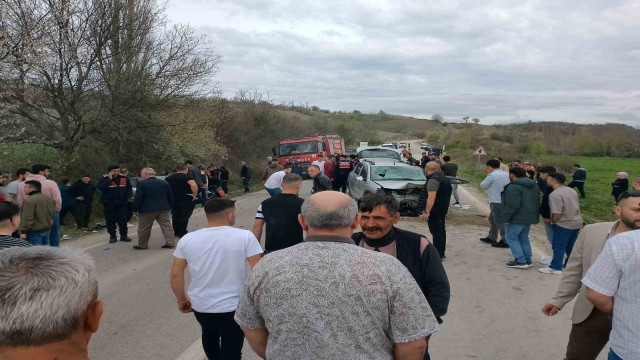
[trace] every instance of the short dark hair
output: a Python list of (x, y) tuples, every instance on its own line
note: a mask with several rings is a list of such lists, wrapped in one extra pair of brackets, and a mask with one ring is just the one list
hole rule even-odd
[(185, 163), (189, 165), (193, 165), (193, 161), (191, 160), (185, 160)]
[(630, 191), (625, 191), (618, 195), (616, 204), (618, 205), (624, 200), (631, 197), (640, 197), (640, 190), (632, 190)]
[(87, 178), (91, 178), (91, 176), (87, 174), (83, 175), (82, 174), (82, 178), (87, 177)]
[(564, 174), (560, 173), (556, 173), (548, 175), (560, 184), (565, 184), (566, 180), (566, 176)]
[(522, 178), (526, 177), (526, 170), (525, 170), (522, 168), (516, 167), (514, 167), (509, 170), (509, 173), (514, 175), (517, 178)]
[(451, 161), (451, 157), (447, 155), (446, 154), (443, 158), (444, 161), (446, 162)]
[(30, 181), (25, 181), (24, 184), (33, 187), (36, 191), (40, 191), (42, 188), (42, 186), (40, 182), (35, 180), (28, 180)]
[(282, 179), (282, 184), (289, 184), (301, 182), (302, 182), (303, 179), (297, 174), (292, 173), (285, 175)]
[(27, 169), (25, 168), (21, 168), (16, 171), (16, 177), (18, 177), (22, 175), (24, 175), (28, 172), (31, 172)]
[(48, 165), (36, 164), (32, 166), (32, 174), (38, 174), (42, 171), (44, 171), (52, 168)]
[(580, 168), (580, 165), (578, 164), (573, 164), (573, 168), (574, 167)]
[(492, 160), (488, 160), (486, 164), (487, 166), (492, 168), (495, 169), (499, 169), (500, 167), (500, 162), (499, 160), (491, 159)]
[(67, 178), (65, 178), (61, 180), (61, 183), (64, 185), (70, 182), (71, 181)]
[(365, 195), (360, 199), (359, 204), (359, 211), (365, 213), (369, 213), (373, 211), (376, 207), (384, 206), (392, 217), (398, 212), (399, 208), (399, 203), (393, 196), (381, 193), (370, 193)]
[(349, 158), (354, 159), (358, 158), (357, 157), (355, 154), (351, 154), (350, 153)]
[(181, 163), (183, 164), (179, 164), (176, 166), (176, 170), (179, 171), (184, 171), (188, 169), (188, 167), (186, 163)]
[(227, 210), (235, 208), (235, 200), (227, 198), (212, 198), (205, 203), (204, 209), (207, 216), (211, 215), (215, 215)]
[(555, 167), (553, 166), (546, 165), (539, 168), (538, 169), (538, 173), (542, 173), (550, 175), (556, 173), (557, 171)]
[(7, 220), (9, 220), (20, 213), (20, 209), (19, 206), (10, 202), (0, 202), (0, 222)]

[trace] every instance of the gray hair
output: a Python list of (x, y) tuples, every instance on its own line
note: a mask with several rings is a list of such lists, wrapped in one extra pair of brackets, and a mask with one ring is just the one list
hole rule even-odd
[(20, 248), (0, 250), (0, 347), (37, 346), (67, 339), (81, 327), (87, 307), (97, 300), (98, 288), (94, 262), (90, 256), (80, 250), (66, 248), (38, 247)]
[(343, 206), (337, 207), (333, 206), (329, 208), (325, 208), (320, 204), (315, 203), (314, 199), (310, 198), (305, 200), (302, 206), (301, 213), (309, 227), (313, 228), (322, 229), (333, 230), (341, 228), (346, 228), (351, 226), (355, 220), (358, 213), (358, 207), (355, 200), (353, 198), (349, 198), (347, 202), (340, 204)]
[(155, 176), (156, 174), (155, 170), (154, 169), (149, 167), (146, 167), (141, 170), (141, 174), (144, 173), (145, 173), (150, 176)]

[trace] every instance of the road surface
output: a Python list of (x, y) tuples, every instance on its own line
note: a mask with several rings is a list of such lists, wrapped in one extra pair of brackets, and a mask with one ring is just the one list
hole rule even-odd
[[(570, 317), (572, 305), (553, 318), (545, 317), (540, 310), (555, 291), (560, 277), (541, 274), (534, 268), (526, 270), (505, 268), (505, 263), (512, 258), (508, 249), (494, 248), (477, 240), (486, 235), (488, 207), (483, 194), (467, 186), (460, 186), (461, 203), (471, 205), (469, 210), (452, 209), (447, 221), (448, 242), (447, 257), (444, 262), (452, 287), (452, 297), (450, 307), (440, 331), (431, 338), (430, 351), (433, 359), (484, 359), (488, 360), (515, 359), (559, 359), (563, 357), (570, 328)], [(193, 315), (179, 313), (168, 282), (173, 250), (160, 249), (163, 241), (158, 228), (153, 230), (149, 251), (133, 251), (130, 243), (108, 244), (108, 234), (100, 233), (67, 242), (63, 245), (83, 248), (95, 258), (99, 275), (100, 297), (106, 305), (99, 331), (90, 342), (90, 357), (94, 360), (175, 360), (202, 360), (204, 356), (199, 340), (199, 327)], [(238, 228), (251, 229), (257, 205), (268, 196), (265, 190), (240, 197), (236, 203), (238, 214)], [(532, 232), (534, 261), (551, 252), (541, 227), (537, 225)], [(401, 220), (399, 227), (429, 235), (427, 225), (414, 218)], [(199, 207), (191, 219), (190, 230), (205, 226), (205, 217)], [(244, 358), (252, 360), (258, 358), (245, 343)], [(304, 181), (303, 194), (309, 194), (310, 182)], [(132, 237), (136, 243), (136, 228), (132, 228)]]

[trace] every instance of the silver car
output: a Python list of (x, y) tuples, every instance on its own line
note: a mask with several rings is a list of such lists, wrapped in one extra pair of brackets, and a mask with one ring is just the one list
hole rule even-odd
[(361, 160), (349, 175), (348, 180), (348, 189), (349, 195), (358, 200), (368, 193), (375, 193), (382, 192), (393, 196), (400, 204), (400, 211), (403, 216), (418, 216), (419, 214), (417, 207), (420, 193), (424, 187), (426, 181), (426, 177), (422, 168), (416, 166), (412, 166), (397, 160), (385, 158), (367, 158)]

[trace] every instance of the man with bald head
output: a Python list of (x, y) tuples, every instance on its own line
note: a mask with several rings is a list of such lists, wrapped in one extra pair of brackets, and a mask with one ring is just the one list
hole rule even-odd
[(157, 220), (165, 239), (165, 243), (161, 248), (172, 249), (175, 245), (175, 239), (171, 219), (171, 211), (174, 199), (172, 190), (168, 182), (156, 178), (156, 172), (151, 168), (148, 167), (141, 170), (141, 176), (143, 180), (138, 183), (133, 204), (133, 210), (138, 213), (139, 220), (138, 229), (138, 244), (132, 247), (137, 250), (144, 250), (148, 248), (148, 243), (151, 233), (153, 222)]
[(445, 258), (446, 241), (445, 218), (448, 212), (452, 190), (451, 182), (441, 171), (439, 163), (431, 161), (425, 165), (425, 172), (427, 180), (418, 202), (418, 208), (424, 211), (420, 218), (428, 222), (429, 229), (432, 235), (434, 245), (438, 251), (441, 258)]
[(359, 224), (360, 217), (355, 201), (345, 194), (332, 191), (324, 191), (313, 195), (303, 203), (299, 221), (307, 236), (303, 243), (272, 253), (257, 264), (248, 278), (235, 315), (236, 322), (241, 326), (249, 343), (260, 357), (289, 360), (306, 359), (356, 359), (389, 360), (393, 359), (422, 360), (429, 336), (437, 330), (438, 325), (434, 315), (418, 285), (406, 268), (394, 257), (357, 246), (350, 237)]

